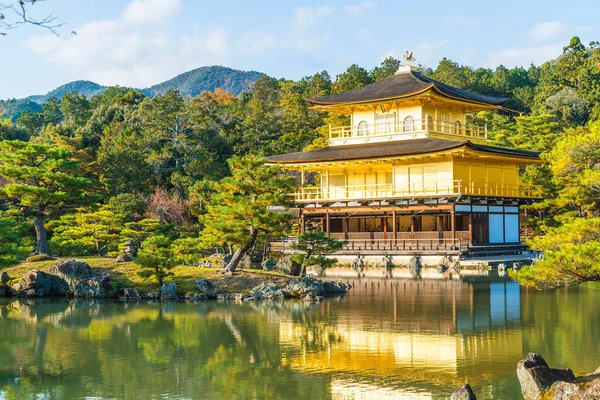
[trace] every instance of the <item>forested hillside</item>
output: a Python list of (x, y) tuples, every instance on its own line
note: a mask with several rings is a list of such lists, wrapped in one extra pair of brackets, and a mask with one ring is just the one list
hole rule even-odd
[[(44, 215), (44, 222), (49, 231), (51, 250), (60, 254), (93, 253), (97, 249), (88, 242), (61, 234), (77, 215), (108, 209), (111, 213), (104, 223), (116, 227), (145, 215), (176, 227), (177, 236), (198, 236), (198, 215), (202, 213), (206, 182), (219, 180), (229, 174), (227, 160), (234, 155), (260, 154), (265, 155), (296, 151), (323, 145), (327, 125), (346, 123), (343, 119), (310, 109), (305, 99), (354, 89), (392, 75), (400, 63), (389, 57), (371, 71), (354, 64), (334, 79), (324, 70), (297, 81), (278, 80), (256, 73), (253, 87), (249, 75), (229, 74), (229, 80), (220, 80), (218, 70), (212, 69), (216, 75), (202, 73), (206, 84), (227, 88), (197, 93), (199, 82), (196, 70), (143, 92), (114, 86), (89, 98), (78, 92), (65, 93), (61, 98), (52, 97), (37, 110), (25, 110), (16, 121), (4, 120), (0, 125), (0, 139), (17, 139), (48, 148), (35, 148), (40, 155), (58, 147), (65, 151), (52, 156), (78, 164), (76, 169), (65, 169), (64, 174), (74, 174), (75, 182), (85, 186), (86, 196), (62, 201), (44, 211), (23, 209), (5, 189), (0, 198), (4, 198), (0, 220), (5, 226), (16, 226), (22, 234), (17, 245), (22, 256), (33, 250), (33, 225), (29, 217), (36, 213)], [(598, 218), (600, 143), (600, 115), (600, 49), (597, 42), (585, 45), (574, 37), (557, 58), (542, 65), (519, 68), (473, 69), (444, 58), (435, 69), (425, 69), (423, 73), (441, 82), (481, 93), (512, 98), (506, 107), (515, 111), (484, 112), (471, 116), (479, 122), (488, 124), (490, 138), (493, 144), (542, 152), (549, 164), (524, 171), (524, 182), (539, 185), (545, 194), (545, 201), (529, 207), (527, 225), (530, 233), (539, 233), (578, 218)], [(7, 171), (12, 162), (9, 155), (2, 158), (0, 172)], [(114, 251), (118, 243), (107, 239), (106, 251)], [(175, 86), (182, 91), (167, 90)]]
[[(242, 71), (220, 66), (210, 66), (199, 68), (186, 72), (166, 81), (138, 91), (149, 97), (165, 93), (169, 90), (177, 90), (184, 97), (194, 97), (205, 91), (213, 91), (218, 88), (237, 95), (251, 90), (253, 83), (264, 74), (254, 71)], [(16, 99), (0, 100), (0, 112), (5, 118), (18, 119), (23, 111), (27, 110), (38, 113), (42, 110), (40, 106), (53, 98), (60, 98), (67, 93), (74, 92), (85, 95), (88, 99), (97, 94), (101, 94), (108, 87), (89, 81), (79, 80), (62, 85), (44, 95), (33, 95), (23, 99)]]

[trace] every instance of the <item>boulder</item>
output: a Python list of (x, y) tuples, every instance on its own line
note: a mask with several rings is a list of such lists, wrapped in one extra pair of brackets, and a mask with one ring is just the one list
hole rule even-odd
[(120, 298), (120, 300), (125, 301), (138, 301), (140, 300), (140, 296), (136, 288), (125, 288), (123, 294)]
[(132, 261), (132, 256), (128, 253), (122, 252), (124, 253), (120, 253), (115, 259), (115, 260), (117, 263), (128, 262)]
[(217, 295), (217, 300), (222, 301), (232, 301), (230, 300), (239, 301), (245, 301), (243, 302), (250, 301), (259, 300), (259, 299), (255, 294), (251, 293), (221, 293)]
[(11, 279), (8, 274), (4, 271), (0, 273), (0, 284), (6, 285)]
[(290, 296), (289, 292), (288, 292), (277, 285), (273, 283), (263, 283), (253, 288), (250, 292), (260, 299), (280, 299), (289, 298)]
[(270, 259), (265, 259), (261, 264), (263, 270), (270, 271), (276, 268), (277, 264), (277, 262), (275, 259), (269, 258)]
[(208, 300), (216, 297), (210, 297), (206, 295), (199, 293), (186, 293), (185, 298), (192, 301)]
[(14, 288), (19, 296), (30, 297), (56, 296), (68, 294), (69, 289), (68, 284), (58, 276), (48, 274), (42, 271), (36, 270), (31, 270), (24, 275), (17, 283)]
[(275, 267), (276, 271), (289, 275), (296, 276), (300, 274), (301, 264), (293, 260), (292, 256), (288, 255), (280, 258)]
[(159, 292), (147, 292), (144, 297), (148, 299), (160, 299), (161, 296)]
[(213, 299), (218, 297), (217, 296), (218, 292), (216, 288), (211, 282), (204, 278), (202, 278), (194, 281), (194, 283), (202, 296)]
[(450, 400), (477, 400), (477, 398), (469, 384), (465, 384), (459, 388), (451, 395)]
[(161, 293), (161, 297), (164, 299), (173, 299), (177, 298), (177, 287), (176, 283), (172, 282), (166, 282), (162, 284)]
[(579, 397), (579, 387), (576, 383), (561, 382), (557, 382), (552, 385), (550, 391), (554, 393), (553, 400), (570, 400)]
[(112, 297), (114, 293), (111, 276), (108, 274), (101, 274), (103, 275), (83, 277), (75, 284), (73, 290), (74, 297), (91, 298), (105, 298)]
[(552, 385), (558, 381), (572, 382), (576, 379), (573, 373), (570, 369), (556, 369), (550, 368), (541, 355), (530, 352), (525, 359), (521, 360), (517, 364), (517, 376), (519, 380), (524, 399), (527, 400), (537, 400), (542, 398), (542, 394), (549, 390)]
[(63, 280), (68, 284), (70, 289), (73, 289), (77, 282), (83, 277), (92, 275), (92, 268), (85, 262), (72, 259), (65, 259), (57, 262), (51, 266), (49, 273), (57, 276)]
[(308, 293), (303, 299), (303, 301), (308, 302), (318, 302), (323, 301), (323, 297), (321, 296), (316, 295), (313, 293)]
[(416, 256), (411, 257), (408, 264), (409, 272), (413, 277), (420, 277), (420, 275), (422, 267), (421, 257), (418, 255), (414, 255)]
[(322, 295), (325, 291), (321, 280), (319, 280), (313, 277), (304, 277), (292, 279), (287, 283), (284, 289), (289, 292), (291, 297), (304, 298), (307, 294)]
[(327, 282), (323, 282), (323, 287), (326, 293), (346, 293), (348, 289), (348, 288), (344, 283), (331, 281), (325, 281)]

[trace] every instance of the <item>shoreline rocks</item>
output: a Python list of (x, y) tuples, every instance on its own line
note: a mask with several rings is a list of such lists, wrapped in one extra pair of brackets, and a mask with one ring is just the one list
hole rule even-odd
[(468, 383), (459, 388), (451, 395), (450, 400), (477, 400), (477, 397)]
[(161, 293), (161, 298), (164, 299), (176, 299), (177, 297), (177, 287), (176, 283), (172, 282), (166, 282), (162, 284)]
[(108, 298), (114, 296), (114, 291), (112, 285), (112, 277), (106, 273), (101, 275), (84, 277), (76, 283), (73, 289), (73, 295), (77, 298)]
[(517, 376), (520, 383), (523, 396), (525, 400), (536, 400), (541, 399), (542, 394), (548, 391), (554, 383), (559, 381), (572, 382), (575, 380), (575, 376), (569, 368), (563, 369), (551, 369), (541, 355), (530, 352), (526, 357), (517, 363)]

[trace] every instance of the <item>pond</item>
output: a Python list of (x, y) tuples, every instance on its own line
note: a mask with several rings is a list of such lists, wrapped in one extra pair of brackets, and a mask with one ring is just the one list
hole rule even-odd
[(307, 304), (297, 301), (244, 303), (186, 302), (124, 304), (117, 301), (85, 301), (0, 299), (0, 399), (76, 399), (85, 398), (152, 399), (231, 399), (235, 398), (310, 399), (447, 399), (455, 388), (466, 382), (471, 384), (480, 399), (506, 399), (521, 398), (515, 371), (517, 361), (530, 350), (541, 353), (552, 366), (569, 366), (576, 372), (590, 372), (600, 366), (600, 288), (589, 286), (547, 292), (525, 291), (511, 281), (350, 280), (356, 287), (344, 297), (330, 298), (319, 304)]

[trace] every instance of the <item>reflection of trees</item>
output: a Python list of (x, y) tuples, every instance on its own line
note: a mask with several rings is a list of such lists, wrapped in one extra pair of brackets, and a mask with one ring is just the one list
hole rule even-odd
[[(24, 304), (20, 303), (1, 307), (3, 318), (0, 323), (0, 394), (5, 390), (7, 398), (30, 398), (42, 393), (49, 398), (78, 398), (88, 396), (131, 398), (151, 398), (159, 394), (180, 395), (193, 398), (266, 397), (327, 398), (328, 382), (323, 379), (309, 379), (289, 369), (280, 349), (278, 324), (268, 312), (259, 312), (249, 304), (219, 304), (212, 302), (195, 304), (173, 303), (166, 305), (141, 303), (135, 306), (111, 302), (65, 302), (59, 307), (53, 303)], [(275, 312), (287, 315), (284, 307)]]

